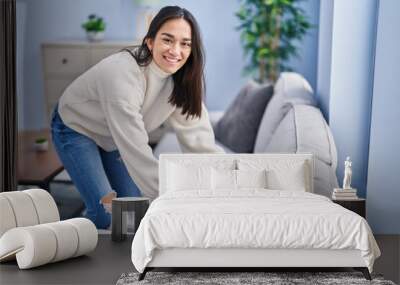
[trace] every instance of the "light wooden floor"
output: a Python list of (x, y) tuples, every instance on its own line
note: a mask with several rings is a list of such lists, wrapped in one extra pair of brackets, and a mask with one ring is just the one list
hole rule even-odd
[[(125, 272), (133, 272), (134, 268), (131, 262), (130, 256), (131, 236), (126, 241), (119, 243), (111, 242), (111, 236), (106, 234), (99, 234), (99, 242), (96, 250), (88, 255), (28, 270), (19, 270), (15, 262), (9, 262), (0, 265), (0, 285), (17, 284), (115, 284), (121, 274)], [(384, 274), (385, 278), (393, 281), (398, 284), (400, 277), (400, 236), (376, 236), (377, 241), (382, 252), (382, 256), (375, 263), (375, 272)]]

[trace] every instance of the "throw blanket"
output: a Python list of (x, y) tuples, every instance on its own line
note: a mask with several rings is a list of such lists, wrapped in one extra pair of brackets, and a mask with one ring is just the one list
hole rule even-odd
[(263, 189), (247, 189), (238, 191), (214, 192), (184, 191), (167, 193), (154, 200), (139, 227), (134, 238), (132, 246), (132, 261), (137, 270), (141, 273), (152, 258), (155, 249), (175, 248), (267, 248), (280, 249), (284, 248), (297, 249), (359, 249), (367, 267), (372, 272), (374, 260), (380, 256), (380, 252), (369, 226), (364, 218), (334, 203), (326, 197), (306, 192), (269, 190)]

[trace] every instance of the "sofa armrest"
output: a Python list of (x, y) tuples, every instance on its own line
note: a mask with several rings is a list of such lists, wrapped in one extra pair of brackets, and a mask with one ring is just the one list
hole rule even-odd
[(219, 120), (223, 117), (224, 113), (224, 111), (209, 111), (209, 118), (212, 126), (214, 129)]

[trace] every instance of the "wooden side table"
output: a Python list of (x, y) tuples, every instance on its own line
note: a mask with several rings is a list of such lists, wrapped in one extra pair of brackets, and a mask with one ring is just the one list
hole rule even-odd
[(333, 199), (332, 201), (340, 205), (345, 208), (350, 210), (356, 213), (362, 217), (365, 218), (366, 216), (366, 200), (362, 198), (355, 198), (357, 199), (347, 200)]
[[(49, 183), (57, 174), (61, 172), (64, 168), (59, 159), (51, 139), (50, 130), (45, 129), (38, 131), (20, 131), (18, 135), (18, 164), (17, 176), (18, 184), (25, 185), (36, 185), (44, 189), (49, 191)], [(34, 143), (37, 138), (42, 138), (42, 137), (47, 139), (49, 142), (49, 147), (47, 151), (39, 152), (34, 149)]]
[(123, 197), (119, 198), (114, 198), (112, 201), (112, 241), (122, 241), (126, 239), (127, 225), (127, 217), (126, 212), (134, 212), (135, 219), (134, 223), (134, 233), (137, 229), (149, 206), (150, 199), (145, 197)]

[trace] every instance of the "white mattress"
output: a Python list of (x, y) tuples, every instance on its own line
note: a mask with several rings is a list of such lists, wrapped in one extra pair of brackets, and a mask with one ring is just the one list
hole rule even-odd
[(308, 249), (359, 250), (367, 267), (372, 271), (374, 260), (381, 254), (366, 220), (354, 213), (334, 203), (327, 198), (319, 195), (303, 192), (270, 190), (262, 189), (248, 189), (229, 193), (221, 193), (219, 197), (204, 194), (200, 196), (198, 191), (168, 192), (154, 200), (139, 227), (132, 244), (132, 261), (137, 271), (142, 272), (152, 259), (156, 249), (182, 248), (196, 248), (205, 249), (209, 248)]

